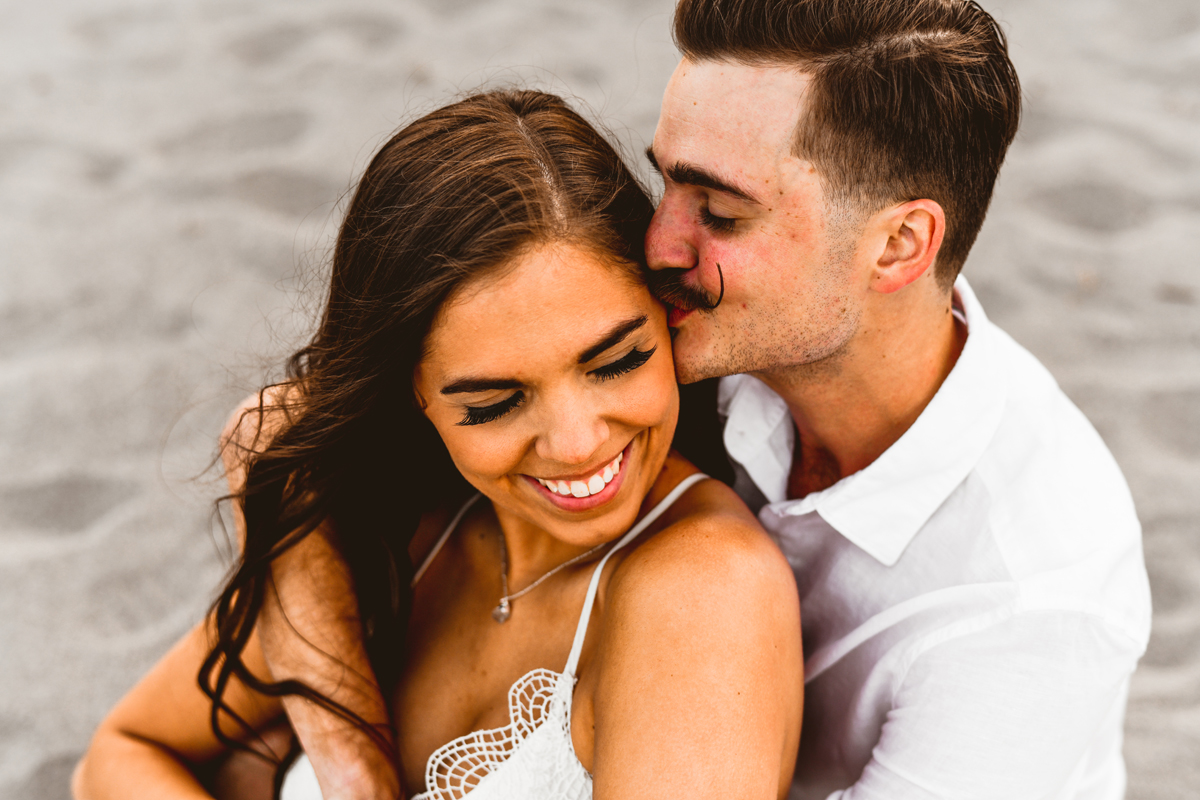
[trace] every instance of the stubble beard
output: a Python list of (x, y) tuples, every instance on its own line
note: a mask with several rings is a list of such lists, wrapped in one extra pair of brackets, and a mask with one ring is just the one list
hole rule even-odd
[(843, 282), (852, 258), (852, 247), (834, 247), (824, 269), (808, 289), (809, 299), (797, 310), (779, 297), (759, 296), (759, 310), (751, 307), (739, 316), (735, 314), (737, 302), (726, 308), (698, 309), (679, 331), (675, 341), (675, 362), (679, 383), (689, 383), (710, 378), (747, 373), (763, 376), (773, 383), (801, 384), (825, 381), (838, 373), (860, 324), (861, 309), (853, 302)]
[(670, 269), (650, 274), (651, 291), (664, 303), (695, 312), (682, 328), (672, 331), (677, 380), (683, 384), (737, 374), (755, 374), (776, 385), (801, 385), (826, 381), (838, 374), (860, 325), (862, 310), (852, 299), (844, 278), (853, 268), (855, 252), (866, 216), (865, 211), (847, 202), (828, 204), (823, 211), (829, 246), (824, 263), (805, 290), (809, 297), (799, 308), (774, 293), (761, 293), (740, 316), (736, 300), (723, 306), (724, 278), (722, 274), (722, 298), (713, 297), (701, 287), (689, 285), (683, 279), (688, 270)]
[(717, 377), (747, 373), (775, 379), (771, 383), (809, 383), (827, 380), (839, 373), (850, 343), (858, 329), (860, 314), (841, 296), (825, 301), (838, 309), (833, 319), (822, 325), (811, 319), (795, 319), (778, 312), (747, 316), (737, 321), (736, 329), (726, 324), (718, 311), (698, 311), (690, 322), (692, 326), (703, 325), (705, 338), (699, 342), (692, 341), (700, 335), (699, 330), (680, 330), (675, 343), (675, 362), (677, 379), (684, 384)]

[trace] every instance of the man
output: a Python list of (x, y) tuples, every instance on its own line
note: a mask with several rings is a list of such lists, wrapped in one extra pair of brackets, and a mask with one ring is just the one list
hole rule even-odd
[(684, 56), (668, 87), (650, 156), (666, 186), (647, 241), (648, 259), (673, 310), (676, 367), (682, 383), (719, 376), (724, 442), (739, 476), (737, 486), (792, 562), (800, 591), (806, 661), (806, 712), (792, 798), (1122, 798), (1122, 723), (1129, 678), (1149, 638), (1149, 596), (1136, 517), (1126, 484), (1100, 438), (1035, 359), (988, 321), (960, 271), (983, 220), (1000, 164), (1018, 126), (1020, 89), (997, 23), (974, 3), (954, 0), (680, 0), (674, 36)]
[[(1119, 798), (1123, 795), (1122, 722), (1129, 679), (1149, 635), (1149, 597), (1138, 524), (1124, 479), (1098, 436), (1036, 360), (990, 323), (960, 272), (985, 215), (1000, 165), (1018, 127), (1020, 94), (1003, 35), (979, 5), (961, 0), (680, 0), (674, 34), (684, 56), (667, 89), (650, 157), (664, 179), (664, 195), (646, 242), (656, 290), (671, 305), (678, 375), (684, 384), (718, 376), (724, 439), (742, 493), (789, 558), (800, 589), (806, 661), (806, 712), (792, 798)], [(353, 732), (340, 739), (314, 709), (293, 701), (295, 727), (328, 731), (313, 765), (344, 797), (373, 796), (379, 766), (356, 760)], [(332, 683), (321, 688), (374, 720), (387, 712)], [(267, 641), (277, 677), (306, 672)], [(342, 652), (336, 617), (306, 616)]]

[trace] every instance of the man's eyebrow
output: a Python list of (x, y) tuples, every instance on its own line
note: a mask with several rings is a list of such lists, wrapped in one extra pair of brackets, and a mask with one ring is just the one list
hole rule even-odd
[[(747, 203), (759, 205), (759, 201), (749, 192), (730, 183), (718, 177), (704, 168), (684, 162), (679, 162), (665, 169), (666, 174), (673, 182), (683, 185), (702, 187), (729, 194)], [(646, 150), (646, 156), (652, 168), (661, 175), (665, 172), (660, 166), (650, 146)]]
[(513, 389), (519, 388), (523, 385), (518, 381), (510, 379), (466, 378), (452, 382), (439, 391), (444, 395)]
[(647, 323), (648, 319), (645, 315), (626, 321), (617, 325), (601, 340), (583, 352), (578, 359), (578, 364), (585, 364), (620, 342)]
[(648, 146), (645, 151), (645, 155), (654, 171), (661, 175), (662, 171), (659, 165), (652, 146)]

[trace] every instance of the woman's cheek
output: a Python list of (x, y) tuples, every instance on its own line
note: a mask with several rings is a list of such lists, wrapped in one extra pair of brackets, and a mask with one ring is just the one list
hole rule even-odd
[(454, 437), (455, 445), (451, 451), (451, 456), (460, 470), (472, 483), (476, 480), (493, 481), (510, 473), (516, 467), (518, 459), (514, 455), (509, 438), (494, 430), (486, 430), (491, 426), (481, 425), (468, 428)]
[(496, 474), (496, 448), (494, 443), (489, 441), (492, 437), (492, 432), (485, 430), (488, 425), (472, 426), (465, 426), (457, 424), (461, 419), (461, 412), (444, 410), (439, 413), (431, 414), (430, 417), (452, 460), (459, 472), (470, 482), (480, 488), (477, 484), (480, 479), (492, 479)]
[[(662, 358), (656, 359), (657, 366), (656, 384), (660, 387), (665, 405), (672, 409), (672, 415), (677, 413), (679, 405), (679, 390), (673, 360), (668, 346), (667, 351)], [(668, 336), (667, 341), (671, 341)]]
[(659, 359), (655, 358), (650, 361), (658, 363), (651, 369), (643, 368), (644, 374), (639, 377), (635, 391), (629, 391), (630, 387), (626, 388), (628, 400), (628, 422), (632, 427), (647, 428), (655, 428), (669, 424), (674, 425), (678, 411), (678, 387), (675, 381), (674, 369), (669, 359)]

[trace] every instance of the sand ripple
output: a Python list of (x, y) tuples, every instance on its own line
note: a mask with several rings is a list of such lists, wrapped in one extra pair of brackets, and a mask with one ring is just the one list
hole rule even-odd
[[(293, 346), (307, 325), (302, 276), (323, 258), (336, 203), (381, 137), (407, 116), (486, 80), (528, 78), (576, 94), (602, 113), (627, 151), (635, 155), (652, 134), (659, 96), (675, 59), (666, 31), (670, 0), (460, 0), (260, 2), (65, 0), (7, 4), (0, 38), (0, 677), (0, 798), (62, 800), (72, 765), (102, 714), (204, 609), (223, 568), (208, 523), (219, 475), (187, 482), (204, 469), (224, 415), (260, 378), (269, 360)], [(1200, 781), (1200, 280), (1193, 263), (1200, 226), (1200, 10), (1194, 1), (984, 0), (1008, 29), (1029, 100), (1026, 124), (1005, 169), (991, 215), (967, 270), (991, 316), (1040, 356), (1096, 424), (1126, 471), (1146, 524), (1146, 549), (1156, 600), (1154, 641), (1134, 684), (1127, 727), (1131, 798), (1148, 800), (1193, 796)]]

